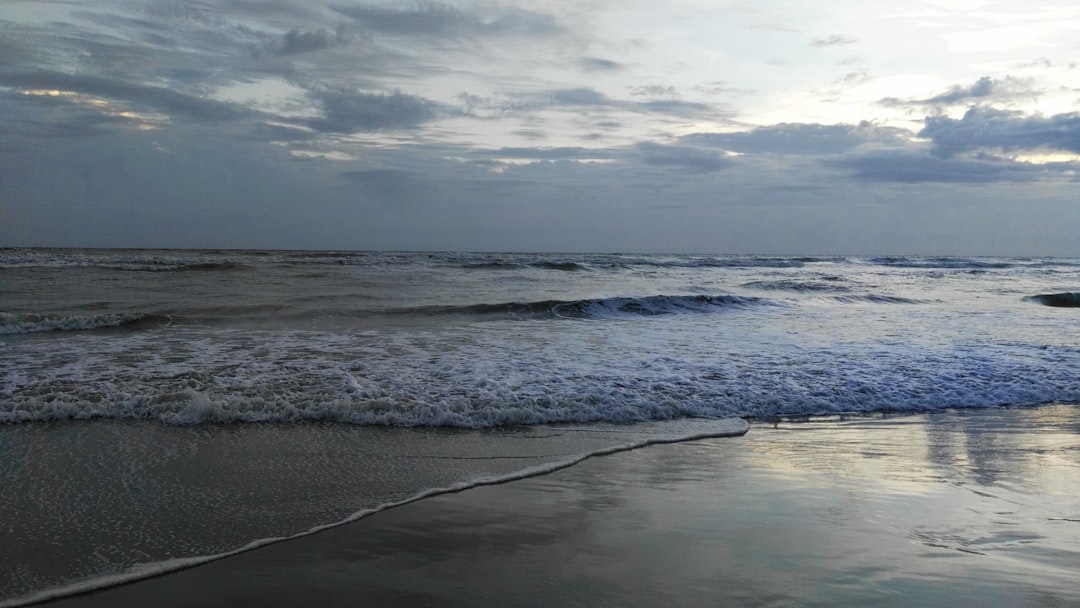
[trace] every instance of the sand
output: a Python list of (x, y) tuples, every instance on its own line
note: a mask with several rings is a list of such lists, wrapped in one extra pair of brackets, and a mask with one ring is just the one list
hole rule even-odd
[(1040, 408), (945, 412), (935, 414), (754, 424), (747, 436), (654, 446), (588, 460), (576, 466), (544, 476), (440, 496), (381, 512), (349, 525), (153, 579), (53, 602), (50, 606), (718, 606), (936, 606), (946, 604), (992, 606), (1080, 606), (1080, 475), (1080, 407), (1049, 406)]

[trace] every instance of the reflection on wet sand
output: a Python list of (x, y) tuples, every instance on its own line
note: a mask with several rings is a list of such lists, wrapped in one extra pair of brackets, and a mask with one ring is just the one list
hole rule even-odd
[(1066, 606), (1080, 602), (1075, 576), (1080, 559), (1080, 407), (1050, 406), (1044, 408), (946, 412), (898, 417), (874, 417), (756, 425), (745, 437), (656, 446), (587, 461), (554, 474), (429, 499), (393, 509), (330, 532), (276, 545), (202, 567), (59, 603), (73, 606), (154, 605), (354, 605), (358, 603), (387, 606), (438, 605), (503, 606), (570, 605), (909, 606), (913, 605)]

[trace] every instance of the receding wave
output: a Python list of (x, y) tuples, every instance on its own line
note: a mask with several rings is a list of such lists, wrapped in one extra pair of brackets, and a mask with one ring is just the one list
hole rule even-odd
[(1056, 307), (1080, 307), (1080, 292), (1062, 292), (1064, 293), (1044, 294), (1040, 294), (1026, 297), (1025, 300), (1039, 303), (1047, 306)]
[(518, 318), (571, 318), (580, 319), (628, 316), (654, 316), (667, 314), (712, 312), (721, 308), (775, 303), (763, 298), (729, 295), (697, 295), (675, 296), (658, 295), (641, 297), (622, 297), (563, 301), (559, 300), (550, 300), (521, 303), (517, 302), (455, 306), (433, 306), (399, 309), (386, 312), (393, 314), (410, 315), (475, 315), (479, 316), (502, 315)]
[[(196, 541), (185, 544), (183, 550), (174, 547), (170, 557), (165, 543), (150, 550), (162, 553), (152, 554), (142, 550), (118, 547), (107, 556), (99, 554), (91, 574), (10, 597), (0, 596), (0, 608), (16, 608), (118, 586), (219, 560), (273, 544), (296, 539), (345, 525), (386, 510), (436, 496), (548, 474), (571, 467), (591, 458), (639, 449), (652, 445), (676, 443), (709, 438), (737, 437), (745, 434), (750, 428), (747, 421), (736, 418), (720, 419), (697, 419), (688, 424), (674, 421), (616, 431), (600, 428), (560, 429), (560, 435), (576, 431), (604, 439), (579, 442), (580, 450), (546, 456), (530, 456), (527, 463), (515, 469), (493, 472), (481, 469), (471, 475), (463, 472), (450, 476), (426, 473), (423, 485), (414, 485), (405, 480), (397, 480), (393, 486), (397, 494), (394, 499), (357, 497), (350, 511), (341, 512), (329, 506), (318, 512), (325, 519), (306, 522), (299, 530), (282, 527), (280, 520), (274, 523), (279, 534), (254, 538), (242, 536), (243, 532), (222, 533), (209, 552), (200, 553), (201, 546)], [(215, 522), (229, 522), (227, 514), (215, 518)], [(137, 552), (139, 561), (133, 564), (128, 561)], [(245, 441), (238, 436), (233, 441)], [(487, 460), (499, 458), (491, 455)], [(400, 488), (413, 488), (403, 492)]]
[(0, 313), (0, 334), (13, 335), (57, 331), (75, 331), (128, 326), (151, 326), (165, 324), (171, 320), (167, 317), (136, 312), (134, 313), (110, 313), (94, 315), (76, 315), (29, 313)]

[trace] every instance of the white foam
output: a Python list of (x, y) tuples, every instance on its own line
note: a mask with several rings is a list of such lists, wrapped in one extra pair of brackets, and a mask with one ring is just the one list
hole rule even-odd
[(920, 411), (945, 408), (1080, 401), (1080, 391), (1072, 371), (1080, 364), (1080, 349), (1066, 345), (876, 343), (792, 344), (754, 328), (754, 342), (731, 327), (727, 340), (702, 340), (715, 322), (689, 314), (665, 323), (646, 318), (615, 333), (596, 323), (479, 324), (440, 332), (412, 331), (351, 333), (257, 332), (183, 328), (115, 335), (72, 334), (63, 340), (27, 340), (0, 349), (0, 423), (101, 417), (158, 420), (171, 424), (321, 420), (378, 425), (484, 427), (512, 424), (663, 420), (691, 416), (715, 417), (817, 414), (879, 410)]
[(7, 334), (22, 334), (53, 331), (62, 331), (83, 330), (112, 327), (116, 327), (146, 319), (150, 316), (142, 312), (126, 313), (110, 313), (94, 315), (74, 315), (0, 312), (0, 335)]
[(674, 443), (709, 438), (741, 436), (749, 430), (748, 422), (740, 419), (697, 420), (677, 427), (684, 431), (649, 436), (638, 440), (574, 455), (557, 461), (523, 469), (506, 475), (481, 477), (443, 487), (426, 490), (400, 501), (390, 502), (371, 508), (358, 511), (339, 521), (313, 527), (305, 531), (288, 536), (258, 539), (236, 549), (216, 554), (174, 559), (138, 565), (120, 573), (96, 577), (6, 600), (0, 600), (0, 608), (15, 608), (121, 585), (219, 560), (272, 544), (299, 538), (354, 522), (379, 512), (435, 496), (462, 491), (481, 486), (500, 484), (550, 473), (573, 466), (587, 459), (663, 443)]

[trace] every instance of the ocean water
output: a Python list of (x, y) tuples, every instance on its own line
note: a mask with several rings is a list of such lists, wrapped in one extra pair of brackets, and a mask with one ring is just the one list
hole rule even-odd
[(345, 520), (429, 492), (548, 470), (592, 454), (662, 441), (746, 431), (733, 419), (1080, 403), (1080, 259), (1021, 258), (839, 257), (345, 252), (2, 249), (0, 253), (0, 517), (0, 600), (14, 603), (162, 571)]

